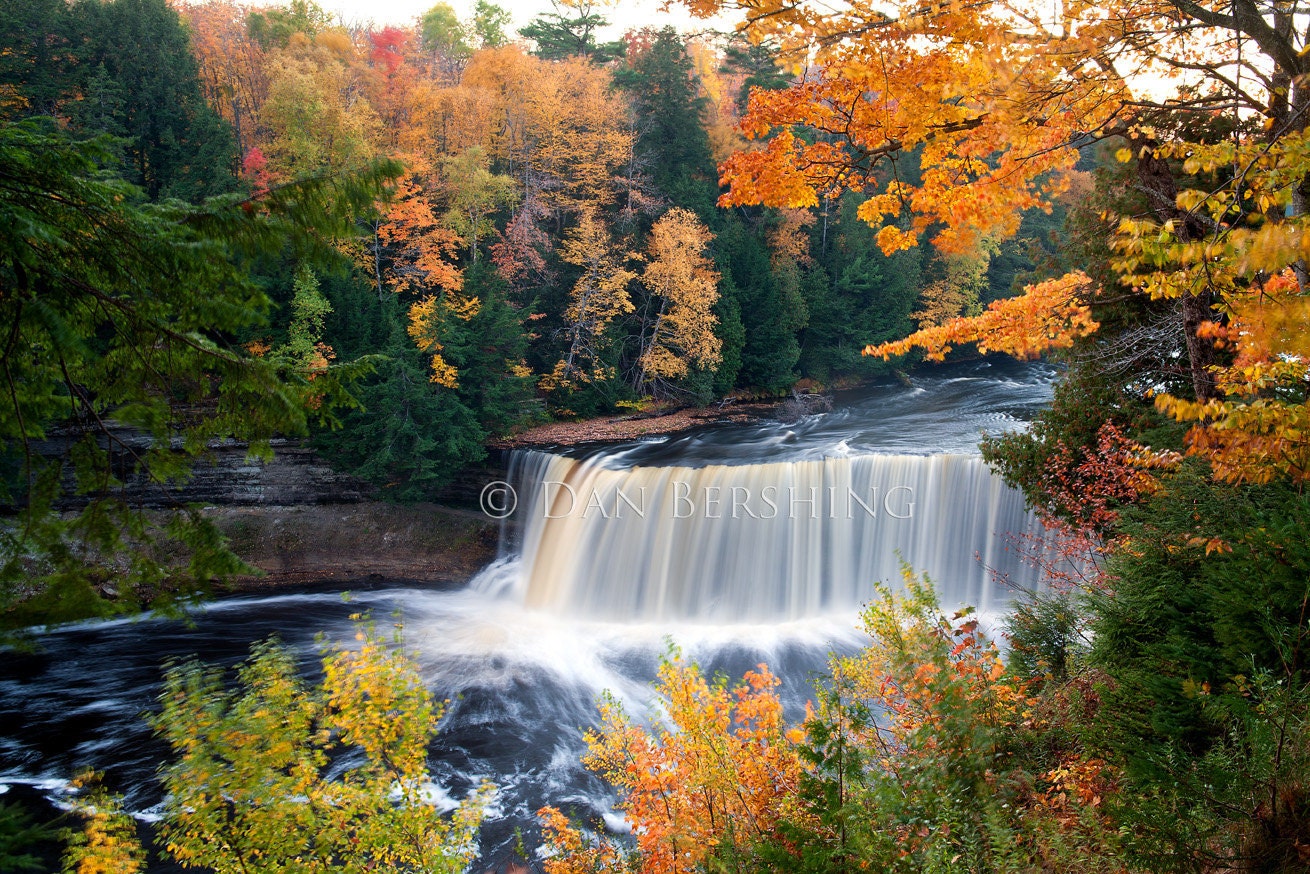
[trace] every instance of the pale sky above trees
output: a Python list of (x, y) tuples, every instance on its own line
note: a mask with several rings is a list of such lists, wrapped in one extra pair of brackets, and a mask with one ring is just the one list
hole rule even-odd
[[(649, 26), (658, 28), (671, 25), (681, 30), (702, 30), (706, 24), (691, 17), (683, 7), (676, 7), (670, 12), (660, 12), (661, 0), (620, 0), (615, 6), (601, 11), (613, 24), (601, 35), (601, 39), (615, 39), (628, 29)], [(340, 14), (347, 22), (371, 20), (379, 24), (407, 24), (428, 10), (436, 0), (318, 0), (323, 9)], [(510, 11), (513, 17), (511, 30), (515, 32), (541, 13), (552, 11), (550, 0), (503, 0), (497, 4)], [(475, 0), (448, 0), (462, 20), (470, 16)], [(730, 29), (731, 23), (726, 20), (713, 25), (722, 29)]]

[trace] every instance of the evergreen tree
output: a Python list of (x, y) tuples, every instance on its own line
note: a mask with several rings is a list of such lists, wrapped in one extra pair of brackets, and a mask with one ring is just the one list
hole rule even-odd
[(658, 189), (675, 205), (694, 209), (706, 222), (712, 219), (717, 188), (716, 171), (711, 157), (709, 139), (702, 120), (706, 102), (698, 93), (692, 62), (679, 35), (671, 26), (657, 32), (650, 45), (630, 60), (630, 66), (616, 74), (616, 80), (631, 94), (641, 133), (637, 148), (639, 161), (650, 173)]
[(519, 30), (519, 34), (535, 43), (534, 54), (548, 60), (559, 60), (576, 56), (588, 57), (599, 64), (623, 56), (623, 44), (619, 42), (597, 43), (595, 32), (610, 23), (596, 9), (597, 3), (587, 0), (567, 4), (552, 0), (553, 12), (540, 14), (527, 26)]
[(78, 82), (93, 101), (79, 100), (68, 108), (74, 123), (92, 131), (104, 131), (127, 138), (123, 148), (128, 180), (142, 187), (150, 198), (175, 197), (193, 201), (235, 189), (235, 145), (230, 129), (204, 101), (200, 88), (198, 68), (177, 12), (164, 0), (84, 0), (70, 7), (76, 28), (84, 37), (80, 53)]
[(477, 0), (473, 14), (472, 29), (482, 48), (493, 48), (505, 45), (508, 41), (505, 30), (511, 19), (509, 11), (498, 5), (484, 0)]
[(480, 303), (469, 319), (451, 318), (443, 323), (441, 356), (458, 374), (453, 387), (433, 383), (428, 354), (419, 350), (406, 328), (407, 294), (388, 292), (381, 298), (356, 278), (341, 277), (327, 285), (332, 307), (324, 336), (345, 358), (379, 351), (384, 360), (356, 392), (362, 406), (345, 417), (343, 428), (318, 432), (314, 443), (332, 462), (380, 487), (380, 498), (409, 501), (433, 498), (459, 469), (486, 456), (482, 443), (492, 434), (501, 434), (538, 414), (531, 375), (523, 363), (527, 342), (520, 315), (507, 301), (505, 286), (492, 267), (481, 262), (466, 268), (462, 292)]
[(730, 274), (722, 273), (720, 280), (720, 294), (714, 308), (717, 324), (716, 334), (721, 342), (720, 361), (712, 379), (712, 391), (715, 396), (726, 397), (737, 387), (742, 365), (742, 352), (746, 343), (746, 331), (742, 318), (738, 292)]
[(1122, 543), (1106, 569), (1114, 590), (1095, 594), (1091, 663), (1106, 674), (1092, 735), (1098, 745), (1126, 767), (1122, 819), (1134, 826), (1136, 849), (1147, 870), (1201, 870), (1224, 856), (1241, 859), (1246, 871), (1303, 871), (1310, 755), (1305, 728), (1310, 715), (1310, 546), (1303, 533), (1310, 516), (1310, 497), (1284, 482), (1241, 486), (1214, 483), (1202, 465), (1189, 462), (1153, 498), (1125, 512)]
[[(0, 178), (0, 315), (9, 336), (0, 356), (8, 390), (0, 401), (0, 465), (6, 470), (0, 498), (21, 513), (21, 522), (0, 529), (0, 605), (21, 593), (32, 597), (22, 606), (44, 622), (115, 609), (96, 591), (95, 583), (111, 580), (118, 607), (137, 607), (169, 591), (201, 585), (240, 566), (200, 515), (179, 513), (159, 524), (131, 508), (118, 490), (125, 479), (157, 489), (164, 501), (213, 439), (233, 438), (252, 442), (252, 451), (267, 453), (268, 437), (304, 432), (311, 406), (325, 416), (340, 398), (334, 374), (323, 375), (312, 386), (234, 341), (236, 335), (265, 326), (270, 300), (241, 264), (287, 249), (303, 255), (322, 255), (322, 237), (343, 233), (351, 216), (371, 204), (399, 168), (387, 163), (349, 180), (314, 180), (283, 188), (261, 200), (262, 211), (247, 211), (235, 197), (213, 199), (200, 207), (146, 203), (131, 185), (106, 179), (100, 167), (112, 157), (103, 140), (78, 143), (34, 119), (0, 126)], [(166, 567), (149, 545), (159, 541), (179, 543), (195, 556), (187, 568)], [(123, 440), (121, 428), (133, 429), (150, 440), (146, 449)], [(62, 516), (56, 511), (71, 494), (80, 511)]]
[(0, 5), (0, 116), (10, 118), (38, 115), (56, 116), (75, 90), (75, 72), (83, 36), (69, 4), (62, 0), (11, 0)]
[(780, 90), (788, 87), (791, 81), (778, 62), (778, 52), (775, 46), (767, 41), (752, 41), (740, 33), (734, 33), (725, 48), (723, 66), (728, 71), (744, 75), (737, 97), (738, 106), (746, 107), (751, 89)]
[(829, 225), (826, 255), (803, 287), (809, 318), (803, 337), (803, 350), (799, 366), (804, 375), (824, 380), (843, 375), (870, 375), (886, 370), (885, 362), (861, 355), (864, 346), (902, 336), (914, 328), (909, 318), (922, 285), (921, 251), (917, 248), (886, 256), (875, 245), (870, 227), (856, 216), (860, 198), (847, 196), (838, 204), (837, 219)]
[(733, 280), (723, 291), (734, 295), (745, 337), (740, 353), (741, 367), (737, 379), (738, 385), (776, 393), (786, 390), (797, 378), (795, 367), (800, 355), (797, 332), (805, 323), (804, 301), (800, 298), (798, 276), (787, 277), (782, 281), (776, 276), (766, 247), (736, 215), (727, 214), (717, 237), (715, 247), (722, 273)]
[(466, 322), (460, 323), (459, 336), (452, 337), (445, 345), (446, 356), (459, 373), (458, 394), (467, 406), (474, 411), (480, 424), (491, 434), (502, 434), (538, 414), (532, 378), (523, 361), (528, 344), (519, 312), (508, 304), (506, 285), (493, 269), (482, 263), (468, 267), (464, 276), (464, 290), (480, 300), (479, 312)]
[(321, 292), (318, 279), (313, 270), (303, 264), (295, 275), (291, 305), (291, 318), (287, 331), (287, 342), (279, 351), (279, 355), (292, 367), (304, 374), (313, 374), (326, 368), (333, 350), (322, 342), (326, 317), (331, 313), (331, 305)]
[(384, 346), (378, 351), (386, 358), (356, 391), (361, 407), (344, 417), (341, 431), (318, 436), (316, 443), (334, 463), (379, 487), (380, 497), (401, 501), (430, 499), (462, 466), (485, 456), (482, 442), (487, 436), (474, 413), (454, 390), (432, 384), (427, 356), (418, 349), (407, 334), (401, 302), (393, 296), (381, 301), (382, 312), (390, 329)]
[(163, 0), (85, 0), (71, 5), (57, 0), (15, 0), (0, 9), (0, 113), (11, 118), (44, 115), (66, 120), (75, 130), (88, 135), (102, 133), (118, 137), (124, 176), (153, 199), (177, 197), (194, 202), (235, 189), (235, 146), (230, 129), (203, 100), (196, 61), (177, 12)]

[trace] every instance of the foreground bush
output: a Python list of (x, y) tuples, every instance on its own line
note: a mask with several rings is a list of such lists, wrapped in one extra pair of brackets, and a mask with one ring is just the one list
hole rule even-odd
[(154, 724), (180, 758), (166, 770), (167, 812), (160, 834), (167, 855), (187, 867), (206, 867), (218, 871), (392, 871), (455, 872), (464, 870), (477, 853), (476, 835), (492, 788), (485, 784), (446, 818), (431, 805), (434, 786), (426, 766), (427, 748), (442, 712), (425, 687), (416, 665), (397, 645), (381, 640), (367, 624), (357, 633), (358, 649), (326, 648), (322, 661), (324, 677), (319, 687), (305, 687), (291, 653), (273, 642), (260, 643), (238, 671), (239, 689), (226, 690), (222, 671), (194, 662), (169, 669)]
[(1112, 766), (1088, 755), (1074, 735), (1051, 723), (1063, 709), (1044, 707), (1030, 680), (1008, 673), (997, 649), (968, 612), (945, 617), (928, 582), (907, 576), (904, 595), (885, 589), (862, 617), (874, 643), (854, 656), (836, 658), (802, 729), (786, 729), (771, 676), (762, 668), (733, 690), (722, 679), (708, 684), (694, 667), (675, 660), (663, 665), (658, 687), (670, 725), (644, 730), (606, 704), (602, 730), (590, 736), (588, 764), (613, 782), (637, 840), (631, 857), (614, 844), (592, 841), (554, 809), (544, 809), (551, 874), (572, 874), (623, 867), (643, 872), (738, 871), (1055, 871), (1122, 870), (1118, 841), (1103, 803), (1118, 779)]

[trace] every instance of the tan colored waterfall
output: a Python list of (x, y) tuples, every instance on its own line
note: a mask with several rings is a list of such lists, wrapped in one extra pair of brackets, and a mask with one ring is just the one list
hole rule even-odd
[(534, 608), (623, 621), (682, 619), (711, 622), (782, 620), (849, 611), (870, 598), (874, 581), (899, 582), (902, 561), (933, 579), (945, 605), (968, 603), (985, 610), (1009, 599), (1009, 592), (995, 582), (993, 570), (1006, 574), (1012, 583), (1030, 588), (1037, 584), (1037, 571), (1017, 561), (1008, 535), (1022, 535), (1038, 529), (1020, 494), (1003, 483), (976, 455), (881, 455), (731, 466), (608, 468), (542, 452), (522, 452), (513, 459), (512, 469), (518, 496), (516, 549), (520, 561), (515, 585), (523, 602)]

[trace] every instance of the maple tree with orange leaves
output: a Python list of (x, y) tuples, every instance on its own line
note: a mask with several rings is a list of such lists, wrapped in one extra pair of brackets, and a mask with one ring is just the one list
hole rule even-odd
[[(1237, 480), (1306, 476), (1310, 447), (1305, 430), (1306, 349), (1285, 347), (1282, 365), (1225, 369), (1202, 325), (1246, 313), (1265, 299), (1265, 281), (1287, 269), (1304, 272), (1307, 232), (1304, 185), (1310, 166), (1303, 147), (1310, 94), (1304, 37), (1293, 25), (1293, 7), (1239, 0), (1224, 10), (1184, 0), (1127, 0), (1113, 3), (928, 5), (847, 0), (832, 7), (782, 0), (741, 3), (683, 0), (699, 16), (738, 6), (747, 15), (742, 27), (754, 40), (774, 40), (803, 76), (785, 91), (754, 91), (740, 129), (764, 148), (732, 154), (720, 169), (728, 189), (720, 203), (810, 207), (843, 192), (876, 192), (860, 205), (860, 216), (877, 229), (880, 248), (891, 253), (929, 238), (945, 253), (968, 253), (986, 240), (1013, 236), (1023, 210), (1046, 209), (1067, 184), (1080, 145), (1094, 138), (1121, 137), (1120, 160), (1132, 162), (1151, 211), (1147, 217), (1124, 217), (1115, 233), (1121, 281), (1143, 294), (1179, 300), (1195, 397), (1160, 396), (1159, 410), (1197, 424), (1190, 436), (1192, 452), (1216, 459), (1218, 475)], [(903, 344), (874, 347), (877, 355), (922, 344), (935, 356), (951, 345), (986, 338), (985, 349), (1031, 355), (1070, 345), (1095, 325), (1070, 294), (1077, 281), (1066, 277), (1059, 285), (1041, 284), (981, 315), (927, 328)], [(1164, 113), (1211, 117), (1230, 112), (1237, 120), (1229, 140), (1194, 141), (1153, 121)], [(1179, 191), (1170, 160), (1210, 179), (1209, 187)], [(913, 150), (921, 167), (917, 181), (902, 174), (902, 158)], [(1259, 339), (1243, 354), (1244, 338), (1229, 338), (1239, 357), (1261, 357)], [(1152, 96), (1154, 78), (1176, 86), (1172, 96)]]
[(1085, 274), (1075, 273), (1056, 280), (1050, 280), (1028, 288), (1023, 295), (993, 302), (980, 316), (950, 318), (943, 324), (925, 328), (903, 339), (869, 346), (863, 354), (885, 357), (904, 354), (915, 348), (921, 348), (929, 360), (942, 361), (955, 346), (974, 342), (981, 352), (1000, 352), (1020, 358), (1033, 358), (1052, 349), (1070, 347), (1077, 338), (1090, 334), (1098, 327), (1088, 306), (1080, 301), (1079, 294), (1089, 286)]

